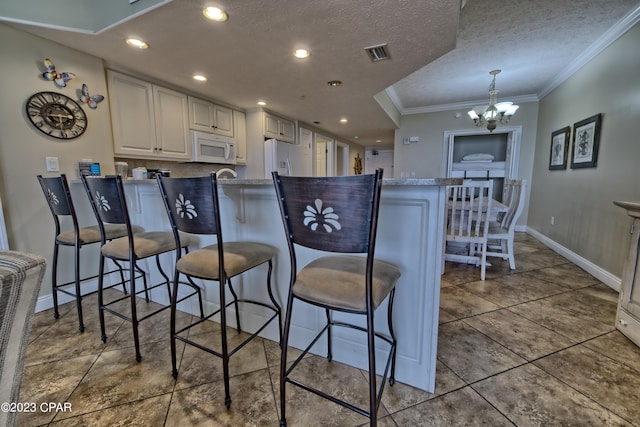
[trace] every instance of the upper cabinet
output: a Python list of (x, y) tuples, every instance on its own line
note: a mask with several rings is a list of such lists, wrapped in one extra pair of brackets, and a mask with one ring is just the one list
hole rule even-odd
[(272, 138), (292, 143), (296, 142), (296, 130), (295, 122), (263, 111), (264, 117), (264, 136), (267, 138)]
[(208, 101), (192, 97), (188, 97), (189, 111), (189, 127), (194, 130), (212, 133), (230, 137), (234, 137), (233, 111), (229, 108), (214, 104)]
[(139, 79), (108, 70), (107, 75), (109, 86), (110, 105), (114, 140), (114, 154), (118, 156), (156, 159), (179, 160), (191, 160), (191, 145), (189, 137), (189, 125), (187, 96), (178, 92), (149, 83)]

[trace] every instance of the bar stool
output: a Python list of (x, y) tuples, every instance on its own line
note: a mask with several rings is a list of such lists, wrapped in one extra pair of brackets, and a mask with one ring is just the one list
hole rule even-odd
[[(135, 233), (128, 212), (121, 176), (108, 176), (103, 178), (82, 176), (82, 181), (97, 219), (100, 230), (102, 247), (101, 247), (98, 291), (99, 313), (102, 341), (106, 342), (104, 311), (108, 312), (127, 321), (131, 321), (137, 362), (141, 361), (138, 327), (139, 322), (161, 312), (170, 306), (166, 305), (139, 318), (136, 307), (137, 295), (145, 293), (145, 302), (149, 303), (149, 291), (158, 287), (166, 285), (171, 300), (170, 279), (163, 270), (158, 255), (176, 250), (176, 245), (171, 231), (156, 231)], [(130, 294), (105, 303), (103, 292), (105, 258), (129, 263)], [(136, 262), (154, 256), (157, 267), (164, 280), (151, 286), (147, 285), (146, 273)], [(124, 226), (127, 231), (126, 236), (107, 242), (106, 230), (114, 224)], [(179, 299), (178, 303), (197, 294), (200, 306), (201, 316), (203, 311), (201, 293), (198, 287), (188, 284), (194, 291)], [(123, 313), (114, 308), (114, 304), (130, 298), (130, 313)], [(144, 289), (136, 291), (136, 271), (141, 273)], [(181, 248), (188, 248), (192, 241), (188, 236), (182, 236)]]
[[(178, 252), (174, 280), (173, 297), (171, 307), (171, 344), (173, 376), (177, 379), (176, 340), (189, 344), (222, 359), (226, 407), (230, 409), (231, 401), (229, 379), (229, 358), (253, 339), (275, 319), (277, 319), (279, 338), (281, 338), (281, 307), (274, 298), (271, 286), (272, 263), (277, 251), (274, 247), (262, 243), (246, 241), (224, 241), (222, 230), (216, 174), (210, 176), (193, 178), (168, 178), (157, 176), (158, 181), (172, 227)], [(219, 297), (220, 309), (176, 331), (176, 297), (180, 274), (184, 275), (191, 283), (193, 278), (219, 282)], [(250, 304), (268, 309), (273, 313), (255, 332), (232, 349), (228, 349), (227, 336), (227, 308), (233, 306), (235, 311), (236, 329), (241, 333), (239, 303)], [(271, 301), (270, 305), (255, 299), (239, 298), (232, 284), (232, 279), (242, 273), (264, 264), (268, 265), (266, 281), (266, 290)], [(188, 330), (219, 314), (220, 315), (221, 333), (221, 352), (189, 339), (187, 335)], [(201, 235), (215, 235), (215, 243), (180, 257), (180, 247), (179, 232)], [(227, 286), (231, 296), (231, 301), (227, 303)]]
[[(286, 426), (286, 384), (290, 383), (369, 418), (372, 426), (377, 425), (377, 415), (386, 378), (392, 386), (395, 380), (395, 357), (397, 344), (392, 321), (392, 311), (396, 283), (401, 273), (395, 265), (374, 258), (382, 175), (382, 170), (378, 169), (375, 174), (337, 177), (288, 177), (272, 172), (290, 254), (291, 272), (282, 344), (280, 383), (280, 426)], [(291, 374), (323, 333), (327, 333), (327, 360), (332, 361), (332, 330), (334, 326), (366, 332), (368, 353), (369, 409), (364, 409), (321, 390), (312, 385), (293, 378)], [(325, 309), (326, 324), (291, 365), (287, 368), (287, 353), (294, 299)], [(379, 391), (376, 385), (376, 339), (389, 343), (389, 351)], [(388, 298), (387, 320), (389, 337), (374, 330), (374, 310)], [(296, 249), (302, 247), (314, 250), (321, 256), (298, 270)], [(366, 327), (332, 319), (333, 311), (366, 316)], [(309, 256), (305, 249), (305, 259)]]
[[(80, 332), (84, 332), (85, 327), (83, 322), (82, 297), (94, 293), (95, 291), (82, 294), (81, 289), (81, 283), (87, 280), (94, 279), (98, 276), (93, 276), (82, 278), (80, 274), (80, 250), (82, 246), (101, 242), (99, 226), (80, 227), (65, 174), (55, 177), (44, 177), (38, 174), (37, 178), (42, 189), (53, 217), (55, 226), (55, 232), (52, 271), (52, 293), (54, 308), (54, 318), (59, 319), (58, 298), (58, 291), (75, 299), (77, 308)], [(75, 277), (74, 281), (59, 284), (57, 282), (58, 258), (60, 245), (74, 247), (74, 267)], [(127, 231), (124, 225), (110, 225), (105, 228), (106, 240), (112, 240), (126, 235)], [(73, 228), (61, 232), (61, 217), (71, 217)], [(119, 271), (124, 292), (127, 292), (124, 282), (124, 276), (120, 265), (116, 264), (119, 269), (104, 273), (108, 274)], [(144, 230), (140, 227), (134, 227), (136, 233)], [(74, 289), (66, 289), (65, 287), (71, 284), (75, 285)]]

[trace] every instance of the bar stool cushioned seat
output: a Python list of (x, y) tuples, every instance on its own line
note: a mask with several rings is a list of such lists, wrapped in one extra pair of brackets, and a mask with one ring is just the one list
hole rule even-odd
[[(353, 256), (328, 256), (313, 261), (305, 266), (297, 275), (293, 293), (299, 298), (342, 309), (360, 311), (366, 310), (366, 287), (363, 279), (366, 275), (366, 258)], [(388, 295), (393, 288), (400, 275), (398, 268), (393, 264), (377, 259), (373, 267), (372, 284), (373, 306), (378, 307)]]
[[(268, 245), (254, 242), (226, 242), (224, 245), (224, 265), (226, 274), (232, 277), (245, 271), (253, 267), (267, 262), (273, 258), (274, 254), (274, 248)], [(219, 266), (217, 254), (219, 245), (215, 244), (191, 252), (182, 256), (177, 262), (176, 267), (181, 273), (192, 276), (214, 280), (219, 280)]]

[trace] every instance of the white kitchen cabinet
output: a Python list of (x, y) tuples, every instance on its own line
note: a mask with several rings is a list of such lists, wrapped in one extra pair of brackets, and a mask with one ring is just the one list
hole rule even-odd
[(187, 96), (178, 92), (152, 84), (136, 78), (107, 70), (114, 143), (114, 155), (125, 157), (176, 160), (189, 160), (191, 156), (191, 144), (189, 136)]
[(287, 142), (296, 142), (295, 122), (266, 112), (264, 112), (264, 136), (268, 138), (272, 138)]
[(233, 118), (234, 134), (234, 138), (236, 142), (236, 164), (244, 165), (247, 161), (246, 152), (247, 152), (246, 145), (247, 140), (246, 125), (246, 115), (244, 112), (233, 110)]
[(189, 109), (189, 125), (191, 129), (200, 131), (213, 133), (230, 137), (234, 137), (234, 127), (233, 112), (230, 108), (218, 105), (208, 101), (192, 97), (188, 97)]
[(630, 231), (630, 240), (628, 252), (623, 271), (619, 300), (616, 318), (616, 327), (625, 335), (637, 345), (640, 346), (640, 203), (620, 202), (617, 201), (613, 203), (625, 209), (632, 220)]

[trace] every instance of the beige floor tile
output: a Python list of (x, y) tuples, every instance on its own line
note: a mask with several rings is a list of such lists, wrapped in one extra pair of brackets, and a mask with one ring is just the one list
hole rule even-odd
[(484, 380), (471, 386), (517, 426), (616, 426), (629, 425), (622, 419), (588, 398), (570, 386), (532, 365), (526, 365)]
[(387, 410), (391, 413), (410, 407), (451, 391), (466, 386), (465, 382), (454, 373), (441, 362), (437, 360), (436, 375), (435, 393), (430, 393), (396, 382), (392, 387), (386, 386), (384, 392), (382, 402)]
[(467, 291), (459, 287), (449, 287), (441, 290), (440, 301), (440, 306), (441, 310), (445, 311), (452, 316), (458, 319), (500, 309), (500, 306)]
[(221, 382), (212, 384), (207, 384), (180, 390), (174, 391), (165, 426), (274, 426), (278, 425), (276, 409), (276, 402), (268, 371), (264, 369), (230, 378), (230, 386), (232, 393), (232, 401), (230, 409), (226, 409), (225, 402), (224, 387)]
[(640, 349), (630, 340), (618, 331), (614, 331), (591, 340), (584, 343), (584, 346), (607, 356), (640, 372)]
[(586, 288), (573, 292), (550, 297), (545, 299), (524, 303), (510, 308), (510, 310), (536, 323), (576, 341), (583, 341), (614, 330), (615, 306), (608, 290), (597, 290), (593, 291)]
[(171, 400), (171, 394), (167, 393), (160, 396), (153, 397), (116, 406), (82, 415), (76, 417), (66, 418), (59, 421), (57, 419), (49, 426), (62, 427), (112, 426), (119, 426), (154, 427), (163, 425), (166, 417)]
[(74, 415), (82, 414), (162, 394), (173, 392), (174, 381), (171, 375), (170, 355), (169, 346), (163, 343), (155, 343), (142, 346), (143, 358), (141, 362), (136, 362), (132, 349), (128, 348), (102, 352), (91, 368), (68, 399), (72, 403), (74, 410)]
[[(70, 402), (69, 398), (74, 390), (90, 369), (98, 357), (97, 355), (87, 355), (68, 359), (36, 364), (25, 367), (20, 392), (20, 402), (33, 402), (39, 404), (43, 402), (56, 402), (61, 403)], [(17, 421), (17, 426), (35, 426), (51, 421), (56, 414), (38, 410), (34, 412), (26, 412), (18, 414)]]
[[(325, 358), (317, 356), (311, 356), (303, 359), (291, 376), (302, 383), (309, 384), (365, 410), (368, 410), (368, 382), (364, 374), (358, 369), (336, 362), (329, 362)], [(363, 424), (367, 422), (367, 418), (330, 401), (288, 383), (286, 387), (287, 393), (286, 409), (288, 426), (308, 426), (312, 425), (333, 426), (354, 426)], [(279, 372), (271, 371), (277, 401), (280, 401), (278, 376)], [(384, 418), (388, 413), (382, 404), (379, 410), (378, 418)], [(391, 388), (386, 383), (385, 394)]]
[(600, 404), (630, 422), (638, 422), (640, 418), (640, 408), (637, 404), (640, 400), (640, 372), (626, 365), (617, 362), (606, 356), (592, 350), (583, 345), (572, 347), (534, 362), (534, 364)]
[(393, 414), (392, 415), (398, 426), (435, 427), (490, 426), (494, 427), (505, 426), (512, 426), (513, 424), (468, 386), (467, 387)]
[(522, 364), (526, 363), (526, 360), (486, 336), (470, 326), (461, 321), (440, 325), (438, 341), (438, 359), (467, 383), (471, 383)]
[(463, 321), (521, 357), (531, 361), (572, 345), (576, 342), (524, 318), (508, 310), (501, 310), (468, 318)]
[(537, 278), (537, 272), (531, 273), (512, 274), (482, 281), (472, 282), (460, 285), (461, 288), (502, 307), (507, 307), (521, 303), (565, 292), (568, 290), (563, 287)]
[[(223, 376), (223, 366), (221, 358), (206, 352), (192, 345), (186, 345), (179, 367), (179, 372), (176, 385), (177, 390), (222, 380)], [(230, 377), (267, 368), (267, 360), (262, 338), (258, 336), (230, 357), (229, 369)], [(221, 337), (220, 330), (215, 332), (198, 334), (189, 337), (199, 344), (221, 352)], [(229, 352), (243, 341), (250, 336), (244, 333), (238, 334), (235, 329), (227, 328), (228, 332), (227, 337)], [(233, 388), (230, 393), (234, 394)]]

